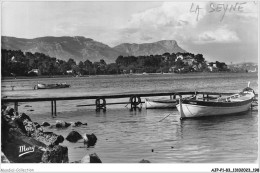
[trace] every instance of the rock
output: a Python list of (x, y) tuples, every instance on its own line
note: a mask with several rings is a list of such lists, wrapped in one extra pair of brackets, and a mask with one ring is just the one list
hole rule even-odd
[(78, 161), (69, 162), (72, 163), (81, 163), (81, 160), (76, 160)]
[(68, 163), (69, 159), (68, 158), (68, 148), (63, 146), (57, 145), (56, 145), (52, 147), (48, 147), (46, 151), (43, 153), (42, 158), (42, 162), (45, 163)]
[(82, 139), (82, 136), (76, 131), (71, 131), (66, 138), (68, 141), (72, 142), (76, 142), (81, 139)]
[(32, 136), (39, 141), (43, 143), (47, 146), (52, 146), (57, 145), (63, 142), (64, 141), (64, 137), (62, 135), (58, 135), (52, 132), (37, 132), (39, 133), (34, 133)]
[(71, 124), (64, 121), (58, 120), (56, 120), (56, 128), (66, 128), (70, 126)]
[(82, 125), (87, 125), (87, 123), (83, 123), (79, 121), (75, 122), (71, 122), (71, 126), (76, 127), (78, 127)]
[(7, 107), (6, 105), (2, 105), (1, 108), (1, 112), (5, 111)]
[(37, 129), (41, 127), (39, 123), (35, 122), (33, 122), (34, 125)]
[(31, 107), (33, 106), (27, 105), (23, 106), (26, 107)]
[(10, 161), (16, 163), (37, 163), (41, 162), (41, 157), (42, 159), (43, 152), (42, 148), (44, 148), (47, 146), (42, 143), (38, 141), (31, 137), (29, 137), (20, 130), (17, 128), (11, 128), (10, 130), (9, 128), (8, 136), (5, 136), (3, 141), (2, 142), (2, 150), (3, 152)]
[(102, 163), (100, 159), (97, 155), (96, 153), (92, 153), (94, 154), (90, 154), (90, 163)]
[(75, 126), (79, 126), (82, 125), (82, 122), (78, 121), (76, 123), (75, 121)]
[(3, 113), (5, 115), (15, 116), (14, 115), (14, 111), (15, 113), (14, 109), (8, 106), (8, 108), (7, 106)]
[(3, 152), (1, 152), (1, 163), (10, 163), (10, 162), (6, 156), (5, 156)]
[(143, 159), (138, 163), (152, 163), (148, 160), (145, 160)]
[(40, 125), (44, 127), (50, 126), (51, 125), (47, 122), (44, 122)]
[(85, 156), (81, 159), (80, 163), (90, 163), (90, 157), (91, 156), (87, 155)]
[(92, 153), (94, 154), (87, 155), (83, 157), (80, 161), (75, 161), (71, 163), (102, 163), (102, 162), (99, 157), (98, 157), (96, 153)]
[(96, 144), (97, 138), (95, 135), (96, 134), (91, 133), (93, 134), (88, 135), (90, 134), (85, 134), (83, 135), (84, 143), (85, 145), (86, 143), (88, 147), (93, 146)]
[(8, 115), (4, 109), (1, 116), (1, 142), (2, 151), (7, 158), (10, 162), (19, 163), (38, 163), (42, 162), (47, 163), (68, 163), (68, 151), (67, 147), (63, 147), (58, 145), (60, 143), (64, 141), (64, 137), (60, 135), (56, 135), (55, 133), (51, 132), (44, 132), (38, 123), (32, 121), (28, 115), (24, 114), (17, 116), (13, 116), (12, 118)]
[(23, 112), (20, 116), (21, 119), (24, 120), (29, 119), (27, 120), (31, 121), (30, 117), (24, 113)]

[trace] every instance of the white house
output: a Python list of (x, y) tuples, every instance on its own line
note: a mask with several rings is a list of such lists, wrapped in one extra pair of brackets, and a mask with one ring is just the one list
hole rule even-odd
[(40, 73), (39, 69), (32, 69), (32, 70), (28, 72), (28, 74), (34, 72), (32, 73), (36, 73), (38, 76)]
[(66, 70), (67, 74), (72, 74), (73, 72), (73, 70), (67, 70), (67, 72)]
[(176, 57), (176, 61), (179, 59), (183, 60), (183, 55), (179, 55)]

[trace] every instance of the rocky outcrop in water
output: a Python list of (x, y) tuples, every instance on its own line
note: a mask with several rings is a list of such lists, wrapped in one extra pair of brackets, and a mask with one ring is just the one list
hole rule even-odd
[(47, 122), (44, 122), (40, 125), (44, 127), (50, 126), (51, 125)]
[(1, 152), (1, 163), (10, 163), (10, 162), (4, 154), (5, 153)]
[(152, 163), (148, 160), (142, 159), (139, 163)]
[(2, 137), (1, 135), (2, 143), (2, 151), (7, 158), (10, 162), (19, 163), (41, 163), (39, 162), (48, 163), (68, 163), (68, 151), (67, 147), (58, 145), (64, 141), (63, 136), (56, 134), (52, 132), (44, 132), (40, 125), (36, 122), (32, 122), (29, 116), (25, 114), (19, 114), (15, 112), (12, 108), (6, 107), (2, 107), (1, 116), (1, 123)]
[[(68, 147), (59, 145), (64, 141), (64, 137), (62, 135), (58, 135), (52, 132), (44, 131), (43, 127), (51, 126), (48, 122), (44, 122), (40, 125), (39, 123), (33, 122), (29, 116), (24, 113), (19, 114), (13, 110), (15, 109), (5, 106), (1, 106), (1, 141), (2, 141), (1, 145), (2, 149), (1, 158), (2, 163), (65, 163), (69, 163), (68, 152)], [(78, 132), (72, 130), (66, 138), (69, 142), (76, 142), (84, 137), (84, 144), (87, 144), (87, 146), (94, 146), (97, 140), (97, 138), (93, 133), (91, 134), (80, 135)], [(64, 121), (58, 120), (53, 126), (56, 128), (65, 128), (70, 126), (77, 127), (88, 124), (77, 121), (68, 123)], [(84, 156), (80, 161), (73, 162), (76, 163), (102, 163), (100, 159), (95, 153)]]
[(55, 124), (51, 124), (47, 122), (43, 122), (41, 125), (41, 126), (46, 127), (54, 128), (61, 129), (67, 128), (71, 126), (72, 127), (79, 127), (83, 125), (87, 126), (87, 123), (83, 123), (79, 121), (75, 122), (66, 122), (62, 120), (56, 120)]
[(84, 138), (76, 131), (71, 131), (66, 138), (66, 140), (68, 140), (70, 142), (76, 142), (81, 139)]
[(82, 135), (78, 132), (73, 130), (73, 131), (70, 132), (66, 138), (66, 140), (71, 141), (69, 142), (74, 142), (74, 143), (81, 139), (84, 139), (84, 144), (88, 146), (86, 147), (94, 146), (96, 144), (97, 140), (97, 139), (96, 135), (92, 133), (93, 134), (86, 134)]
[(94, 154), (87, 155), (85, 156), (80, 160), (73, 162), (74, 163), (102, 163), (102, 162), (96, 153), (92, 153)]
[(93, 146), (96, 144), (97, 140), (97, 139), (96, 135), (92, 133), (93, 134), (84, 134), (83, 136), (84, 142), (88, 147)]

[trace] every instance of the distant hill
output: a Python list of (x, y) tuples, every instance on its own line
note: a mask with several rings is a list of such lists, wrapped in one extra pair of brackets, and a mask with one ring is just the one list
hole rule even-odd
[(176, 41), (174, 40), (163, 40), (158, 42), (150, 43), (136, 44), (124, 43), (114, 47), (115, 50), (124, 52), (128, 54), (136, 56), (145, 55), (160, 55), (167, 52), (170, 53), (175, 53), (179, 52), (182, 53), (187, 52), (180, 47), (179, 47)]
[(66, 36), (62, 37), (41, 37), (32, 39), (28, 39), (12, 37), (2, 36), (2, 49), (13, 50), (20, 50), (24, 52), (30, 52), (34, 53), (36, 52), (43, 53), (51, 57), (56, 57), (57, 59), (66, 60), (66, 62), (69, 58), (73, 58), (76, 62), (82, 61), (89, 60), (93, 62), (103, 59), (108, 63), (112, 63), (116, 60), (119, 55), (127, 56), (128, 55), (140, 56), (141, 55), (160, 55), (167, 52), (172, 53), (182, 52), (180, 53), (187, 52), (179, 47), (176, 41), (172, 40), (164, 40), (153, 43), (135, 44), (124, 43), (112, 48), (105, 44), (96, 41), (92, 39), (79, 36), (71, 37)]
[(31, 52), (33, 53), (38, 52), (43, 53), (52, 57), (56, 57), (56, 58), (64, 60), (68, 60), (69, 58), (73, 58), (76, 62), (83, 61), (87, 59), (93, 62), (98, 60), (103, 59), (108, 63), (114, 62), (116, 58), (120, 55), (127, 55), (123, 53), (118, 51), (117, 51), (106, 45), (102, 43), (95, 41), (92, 39), (78, 36), (74, 37), (43, 37), (32, 39), (25, 39), (12, 37), (8, 37), (2, 36), (2, 48), (10, 50), (21, 50), (24, 52)]

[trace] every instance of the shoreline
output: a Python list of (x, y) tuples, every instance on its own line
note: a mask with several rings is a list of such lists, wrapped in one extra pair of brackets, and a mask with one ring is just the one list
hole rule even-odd
[[(80, 76), (76, 77), (71, 75), (63, 75), (45, 76), (47, 75), (41, 76), (37, 76), (33, 77), (29, 76), (18, 76), (14, 78), (15, 77), (1, 77), (1, 80), (5, 80), (28, 79), (45, 79), (62, 78), (87, 78), (110, 76), (127, 76), (125, 77), (134, 76), (138, 76), (155, 75), (192, 75), (192, 76), (196, 74), (198, 75), (205, 74), (241, 74), (246, 74), (248, 73), (242, 72), (190, 72), (188, 73), (142, 73), (124, 74), (115, 74), (97, 75), (92, 75)], [(249, 72), (248, 74), (258, 74), (258, 72)]]

